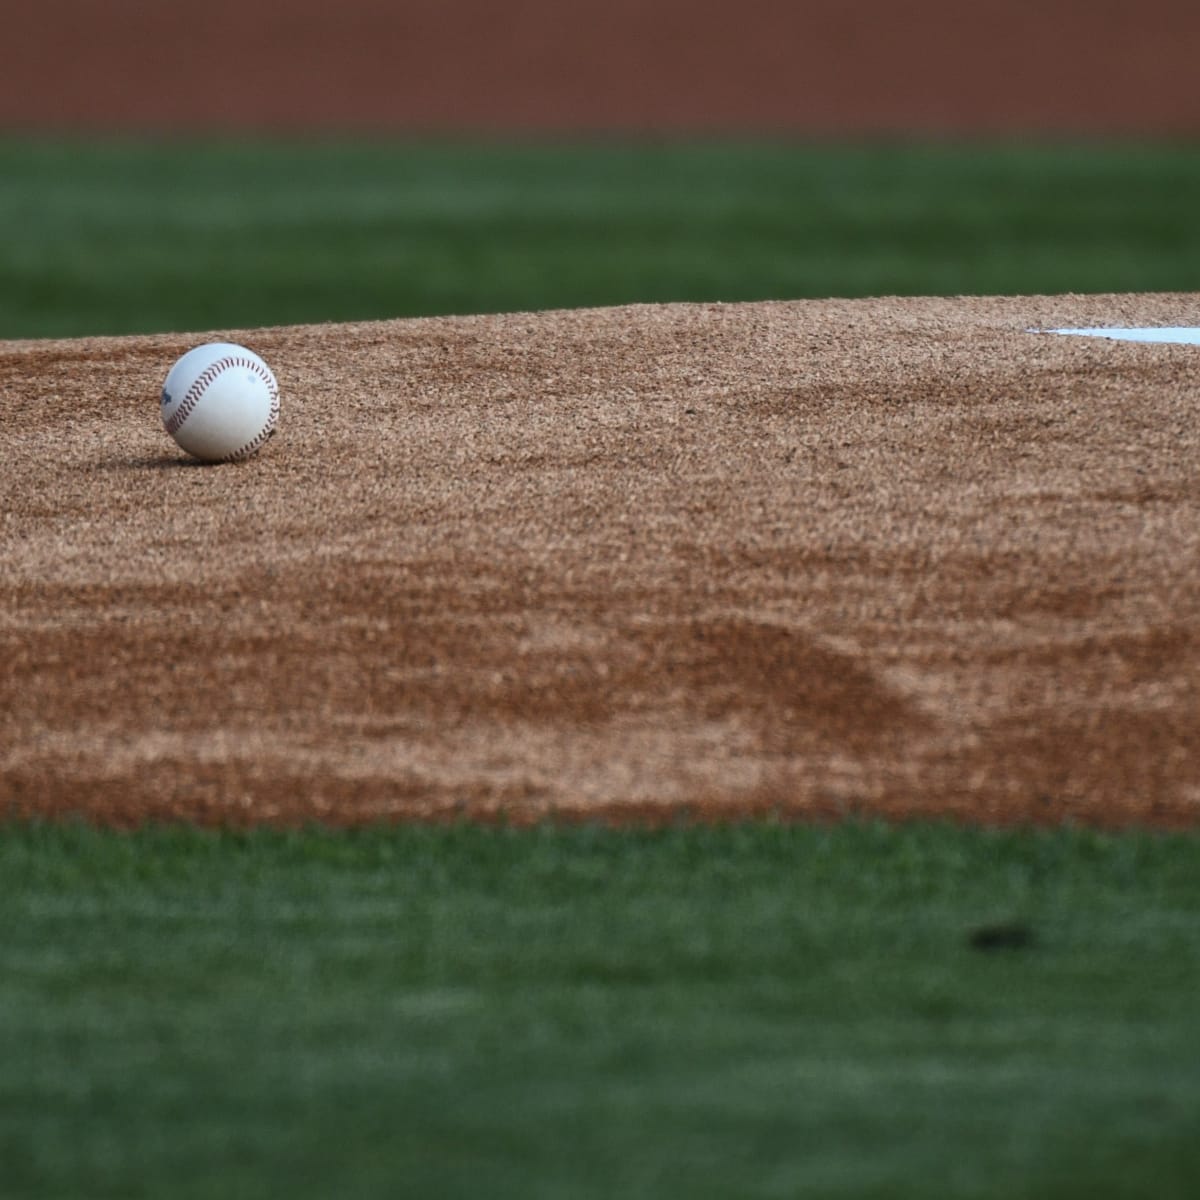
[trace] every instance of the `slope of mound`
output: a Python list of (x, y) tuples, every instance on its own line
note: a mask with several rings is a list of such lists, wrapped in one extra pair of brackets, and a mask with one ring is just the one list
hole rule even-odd
[(273, 364), (284, 391), (282, 431), (256, 460), (222, 468), (190, 465), (158, 424), (157, 391), (172, 360), (199, 337), (0, 343), (0, 806), (21, 815), (80, 812), (105, 822), (170, 817), (226, 822), (354, 821), (449, 815), (583, 815), (928, 813), (991, 820), (1193, 823), (1200, 802), (1200, 487), (1196, 349), (1031, 335), (1027, 327), (1190, 324), (1200, 303), (1182, 295), (654, 307), (230, 332)]

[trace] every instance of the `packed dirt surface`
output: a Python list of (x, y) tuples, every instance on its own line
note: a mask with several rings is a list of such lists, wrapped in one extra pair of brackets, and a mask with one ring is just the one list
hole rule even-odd
[(281, 432), (250, 462), (206, 468), (188, 461), (160, 428), (157, 393), (172, 362), (197, 336), (0, 344), (0, 810), (127, 823), (166, 817), (225, 823), (368, 820), (444, 816), (581, 816), (939, 814), (984, 821), (1194, 824), (1200, 812), (1200, 350), (1031, 334), (1028, 326), (1200, 323), (1197, 296), (825, 302), (656, 307), (227, 332), (273, 364), (284, 392)]
[(1195, 134), (1200, 131), (1200, 87), (1195, 86), (1200, 10), (1194, 0), (1161, 0), (1151, 5), (1082, 0), (910, 0), (746, 0), (507, 0), (341, 0), (210, 0), (204, 5), (123, 0), (46, 0), (10, 6), (0, 19), (0, 127), (87, 130), (206, 130), (679, 132), (754, 131), (814, 134), (923, 133)]

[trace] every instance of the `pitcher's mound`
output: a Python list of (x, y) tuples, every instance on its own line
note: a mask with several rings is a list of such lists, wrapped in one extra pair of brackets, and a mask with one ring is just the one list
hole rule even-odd
[(1193, 347), (1030, 335), (1029, 328), (1184, 326), (1197, 320), (1197, 297), (1128, 296), (679, 306), (214, 333), (252, 347), (274, 366), (283, 391), (280, 433), (256, 460), (223, 468), (192, 467), (160, 429), (156, 400), (165, 369), (202, 336), (0, 344), (0, 809), (21, 815), (78, 812), (113, 823), (172, 816), (214, 822), (362, 821), (451, 815), (581, 816), (939, 814), (982, 820), (1194, 823), (1200, 796), (1200, 351)]

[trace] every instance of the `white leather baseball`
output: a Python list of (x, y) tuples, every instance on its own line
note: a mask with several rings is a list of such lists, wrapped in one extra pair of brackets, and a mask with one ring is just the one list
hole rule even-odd
[(243, 346), (229, 343), (208, 343), (190, 350), (173, 365), (164, 382), (161, 400), (161, 413), (165, 429), (185, 452), (202, 461), (216, 462), (240, 460), (253, 454), (275, 433), (279, 412), (279, 390), (274, 374), (259, 356)]

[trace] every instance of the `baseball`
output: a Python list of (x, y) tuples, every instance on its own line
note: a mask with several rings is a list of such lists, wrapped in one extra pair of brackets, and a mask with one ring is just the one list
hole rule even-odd
[(185, 452), (204, 462), (226, 462), (247, 458), (258, 450), (275, 432), (279, 413), (278, 386), (273, 372), (257, 354), (242, 346), (229, 343), (208, 343), (190, 350), (173, 365), (164, 382), (161, 399), (161, 415), (166, 430)]

